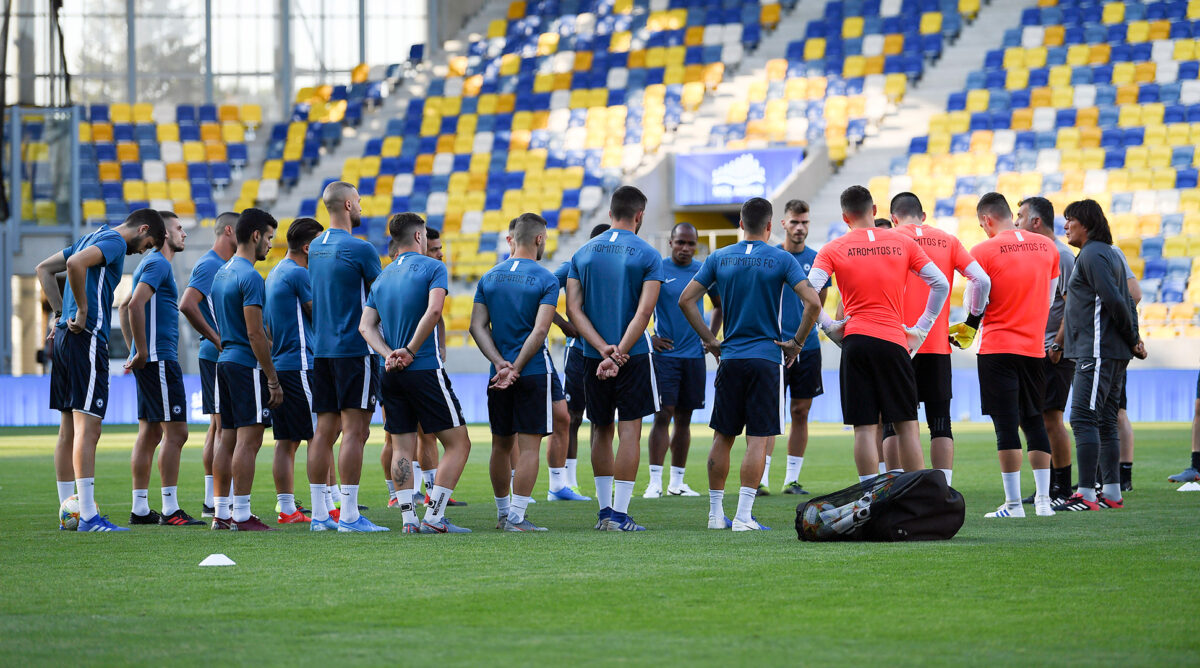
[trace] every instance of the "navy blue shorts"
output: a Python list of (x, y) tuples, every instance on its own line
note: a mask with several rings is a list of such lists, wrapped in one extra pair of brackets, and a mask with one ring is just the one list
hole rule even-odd
[(267, 404), (269, 393), (266, 376), (261, 370), (249, 367), (233, 362), (217, 362), (217, 373), (221, 426), (223, 430), (257, 425), (272, 426), (272, 410)]
[(312, 407), (312, 389), (315, 373), (311, 370), (278, 370), (277, 374), (284, 396), (282, 404), (274, 410), (272, 428), (275, 441), (296, 441), (309, 440), (313, 437), (315, 417)]
[(552, 402), (556, 402), (565, 400), (566, 396), (557, 373), (552, 372), (548, 374), (551, 376), (551, 398)]
[(588, 357), (584, 359), (584, 376), (586, 408), (588, 418), (593, 424), (604, 425), (612, 424), (615, 417), (621, 421), (638, 420), (655, 413), (660, 409), (653, 365), (649, 353), (631, 356), (621, 368), (616, 377), (602, 380), (595, 375), (602, 360)]
[(107, 342), (89, 333), (74, 334), (64, 327), (55, 334), (54, 365), (52, 369), (50, 408), (62, 411), (76, 411), (103, 419), (106, 413), (109, 390), (109, 358)]
[(379, 367), (373, 355), (347, 358), (316, 358), (314, 380), (312, 385), (313, 395), (313, 410), (318, 413), (337, 413), (347, 409), (358, 409), (374, 412), (380, 385)]
[(150, 422), (186, 422), (188, 418), (186, 408), (186, 395), (180, 366), (176, 360), (162, 360), (154, 362), (147, 362), (143, 368), (134, 371), (137, 393), (137, 415), (139, 420)]
[(734, 359), (721, 361), (718, 367), (715, 383), (715, 398), (710, 427), (719, 433), (730, 436), (741, 434), (744, 429), (747, 436), (773, 436), (782, 434), (785, 420), (784, 411), (784, 368), (781, 363), (758, 359)]
[(564, 382), (565, 398), (568, 404), (568, 411), (575, 413), (582, 413), (586, 407), (586, 393), (584, 356), (580, 347), (576, 346), (567, 349), (564, 367)]
[(536, 434), (545, 436), (553, 432), (552, 389), (555, 373), (519, 377), (511, 387), (502, 390), (488, 389), (487, 394), (489, 420), (492, 434), (498, 436), (510, 436), (514, 434)]
[(785, 367), (785, 384), (792, 400), (801, 399), (810, 399), (823, 394), (822, 370), (822, 358), (820, 349), (804, 350), (799, 354), (790, 367)]
[(219, 395), (217, 377), (217, 362), (199, 358), (199, 371), (202, 393), (202, 412), (206, 415), (219, 415)]
[(385, 416), (385, 431), (392, 434), (416, 433), (418, 426), (428, 435), (463, 425), (464, 421), (459, 402), (452, 389), (451, 382), (443, 369), (424, 370), (404, 370), (383, 373), (381, 384), (381, 391)]
[(663, 408), (672, 407), (682, 411), (692, 411), (704, 408), (707, 373), (704, 358), (688, 358), (670, 357), (660, 354), (652, 356), (660, 404)]

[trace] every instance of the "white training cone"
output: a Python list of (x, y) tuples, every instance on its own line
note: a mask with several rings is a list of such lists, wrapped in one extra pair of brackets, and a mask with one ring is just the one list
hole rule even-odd
[(1184, 484), (1176, 490), (1180, 492), (1185, 492), (1200, 491), (1200, 483), (1192, 481)]
[(231, 566), (235, 565), (235, 562), (225, 555), (217, 553), (219, 554), (211, 554), (200, 562), (199, 565), (203, 567), (210, 566)]

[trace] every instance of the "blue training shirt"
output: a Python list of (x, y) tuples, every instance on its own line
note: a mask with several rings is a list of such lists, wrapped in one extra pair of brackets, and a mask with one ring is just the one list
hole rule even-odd
[[(675, 358), (704, 358), (704, 352), (700, 337), (686, 320), (678, 303), (680, 297), (684, 289), (701, 267), (701, 263), (693, 261), (687, 266), (679, 266), (669, 256), (662, 259), (663, 283), (655, 309), (655, 332), (658, 337), (672, 339), (673, 349), (663, 352), (655, 352), (656, 355)], [(703, 295), (695, 301), (704, 314)], [(717, 290), (709, 290), (710, 294), (715, 295)]]
[[(110, 330), (113, 293), (122, 275), (127, 246), (123, 236), (105, 224), (95, 231), (84, 236), (62, 251), (66, 259), (92, 246), (99, 248), (103, 256), (102, 262), (86, 270), (86, 301), (88, 313), (84, 328), (102, 342), (107, 343)], [(64, 291), (62, 315), (56, 326), (65, 328), (68, 321), (77, 315), (78, 303), (68, 281)]]
[(807, 278), (792, 254), (760, 241), (743, 241), (715, 251), (707, 258), (693, 280), (706, 287), (717, 287), (722, 299), (725, 337), (722, 344), (721, 359), (761, 359), (782, 364), (783, 352), (775, 342), (786, 339), (780, 331), (781, 301), (785, 292), (793, 290), (795, 285)]
[[(428, 306), (429, 293), (437, 287), (448, 291), (448, 274), (444, 263), (419, 253), (411, 251), (399, 255), (380, 275), (370, 291), (366, 305), (378, 311), (383, 335), (388, 345), (394, 349), (405, 347), (412, 337)], [(412, 351), (415, 360), (405, 369), (424, 370), (441, 368), (442, 362), (438, 350), (436, 326), (417, 351)]]
[[(568, 277), (580, 280), (583, 296), (583, 310), (602, 338), (611, 345), (618, 344), (635, 314), (644, 282), (663, 280), (661, 257), (653, 247), (630, 230), (611, 229), (587, 242), (571, 258)], [(649, 352), (648, 336), (641, 336), (628, 353), (632, 356)], [(579, 342), (584, 355), (599, 360), (600, 354), (582, 337)]]
[(253, 368), (259, 368), (259, 364), (250, 346), (243, 307), (256, 305), (262, 308), (265, 300), (264, 280), (248, 259), (235, 255), (217, 273), (213, 281), (211, 294), (221, 334), (222, 349), (218, 362), (232, 362)]
[[(785, 291), (783, 298), (781, 329), (781, 335), (789, 335), (794, 336), (802, 320), (803, 304), (798, 296), (792, 291)], [(798, 253), (792, 253), (788, 251), (798, 262), (802, 271), (807, 276), (817, 256), (817, 251), (807, 245), (804, 250)], [(804, 342), (803, 350), (807, 351), (820, 349), (820, 344), (818, 334), (818, 328), (814, 327)], [(782, 245), (777, 246), (782, 249)]]
[[(557, 269), (553, 273), (559, 284), (560, 290), (565, 291), (571, 264), (569, 260), (561, 263)], [(565, 348), (569, 350), (577, 345), (575, 337), (567, 337), (565, 344)]]
[(265, 282), (265, 301), (264, 318), (271, 335), (272, 345), (271, 354), (276, 370), (297, 370), (306, 371), (313, 368), (312, 327), (311, 318), (304, 313), (303, 304), (312, 302), (312, 293), (309, 270), (286, 257), (272, 269)]
[[(133, 275), (134, 289), (141, 282), (153, 289), (154, 294), (144, 307), (145, 315), (145, 333), (147, 348), (147, 361), (178, 360), (178, 292), (171, 264), (159, 250), (151, 250), (140, 262)], [(136, 353), (136, 342), (130, 349), (130, 360)]]
[[(488, 271), (478, 282), (473, 302), (483, 304), (488, 308), (492, 337), (502, 357), (509, 362), (515, 362), (536, 321), (536, 317), (541, 305), (556, 306), (560, 288), (558, 279), (534, 260), (524, 259), (508, 259)], [(532, 357), (521, 372), (522, 376), (542, 375), (552, 371), (547, 345), (543, 343), (541, 352)], [(496, 371), (493, 364), (490, 371), (494, 375)]]
[[(220, 330), (216, 320), (216, 316), (211, 297), (213, 279), (225, 262), (215, 250), (209, 249), (194, 266), (187, 287), (195, 289), (202, 295), (198, 305), (205, 320), (213, 330), (220, 334)], [(213, 362), (217, 361), (219, 354), (215, 345), (210, 341), (202, 337), (199, 349), (199, 359)]]
[(311, 277), (313, 310), (312, 314), (315, 356), (319, 358), (342, 358), (366, 356), (370, 353), (367, 344), (358, 331), (362, 310), (373, 283), (381, 271), (380, 259), (374, 246), (368, 242), (354, 237), (344, 229), (330, 228), (323, 232), (309, 245), (309, 272)]

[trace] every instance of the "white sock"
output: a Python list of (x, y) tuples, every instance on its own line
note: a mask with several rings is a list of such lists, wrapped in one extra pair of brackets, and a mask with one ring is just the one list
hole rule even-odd
[(508, 515), (508, 521), (513, 524), (519, 524), (524, 521), (528, 505), (531, 497), (525, 496), (513, 495), (512, 502)]
[(213, 487), (214, 487), (213, 479), (214, 479), (212, 475), (204, 475), (204, 504), (210, 507), (214, 507)]
[(150, 509), (148, 505), (148, 490), (144, 489), (134, 489), (132, 492), (132, 506), (131, 511), (137, 515), (145, 515), (149, 513)]
[(389, 493), (389, 499), (394, 498), (396, 489), (394, 481), (389, 478), (385, 479), (385, 483)]
[(434, 469), (424, 470), (422, 472), (424, 479), (426, 492), (432, 495), (429, 490), (433, 489), (436, 484), (436, 476), (437, 470), (435, 467)]
[(567, 486), (572, 487), (578, 487), (577, 474), (577, 467), (578, 459), (568, 458), (565, 466), (567, 474)]
[(1049, 497), (1050, 473), (1050, 468), (1043, 469), (1033, 469), (1033, 473), (1035, 481), (1035, 498), (1040, 497)]
[(1020, 471), (1009, 473), (1002, 473), (1002, 482), (1005, 494), (1006, 504), (1013, 508), (1021, 504)]
[[(877, 477), (876, 475), (859, 475), (858, 478), (861, 483), (867, 482)], [(885, 470), (881, 470), (879, 476), (887, 472)]]
[(440, 522), (443, 518), (445, 509), (453, 489), (435, 485), (430, 493), (431, 502), (426, 511), (424, 521), (431, 523), (435, 523)]
[(887, 467), (886, 462), (880, 462), (878, 465), (878, 474), (881, 475), (887, 472)]
[(567, 476), (565, 467), (551, 467), (549, 470), (550, 474), (549, 483), (549, 490), (552, 492), (557, 492), (567, 486)]
[(1093, 503), (1097, 501), (1096, 495), (1094, 487), (1085, 488), (1084, 486), (1080, 485), (1076, 491), (1086, 500)]
[(214, 515), (216, 519), (231, 520), (231, 510), (228, 497), (214, 497)]
[(57, 488), (60, 505), (70, 497), (75, 494), (75, 480), (70, 480), (68, 481), (57, 481)]
[(768, 454), (765, 458), (765, 465), (763, 470), (763, 474), (759, 485), (769, 488), (769, 476), (772, 457)]
[(671, 466), (669, 473), (669, 488), (674, 489), (680, 488), (684, 483), (685, 467), (679, 467)]
[(497, 509), (497, 514), (498, 518), (504, 518), (508, 516), (510, 511), (511, 503), (509, 495), (502, 497), (494, 497), (495, 502)]
[(943, 473), (947, 481), (947, 486), (952, 485), (952, 481), (953, 473), (952, 469), (938, 469)]
[(340, 492), (338, 492), (335, 485), (327, 485), (329, 484), (323, 486), (323, 494), (327, 512), (331, 512), (337, 508), (335, 500), (340, 497)]
[(746, 523), (752, 522), (752, 511), (754, 502), (757, 495), (757, 489), (750, 487), (740, 487), (736, 514), (734, 519), (741, 522)]
[(709, 491), (710, 503), (710, 509), (709, 513), (710, 517), (716, 517), (720, 518), (724, 517), (723, 504), (724, 490), (710, 489)]
[(329, 508), (326, 503), (325, 484), (310, 484), (310, 494), (312, 502), (311, 518), (314, 520), (319, 520), (323, 521), (329, 519)]
[(283, 515), (291, 515), (297, 512), (294, 494), (277, 494), (277, 499), (280, 505), (281, 509), (280, 513)]
[(802, 468), (803, 461), (803, 457), (798, 457), (787, 455), (786, 462), (785, 478), (783, 484), (786, 486), (793, 482), (797, 482)]
[(423, 481), (423, 471), (419, 464), (415, 460), (412, 462), (413, 476), (413, 491), (415, 495), (420, 493), (422, 481)]
[(224, 498), (231, 499), (234, 495), (234, 486), (231, 478), (231, 482), (230, 482), (227, 496)]
[(179, 508), (177, 494), (177, 486), (161, 487), (162, 510), (162, 514), (168, 516), (176, 512)]
[(248, 521), (251, 515), (250, 506), (250, 495), (235, 495), (233, 498), (233, 508), (232, 517), (235, 522), (243, 522)]
[(596, 491), (596, 497), (601, 510), (612, 507), (614, 480), (614, 476), (595, 476), (594, 479)]
[(407, 524), (416, 524), (418, 522), (413, 503), (413, 489), (402, 489), (397, 491), (396, 495), (402, 514), (403, 522)]
[(619, 513), (627, 513), (634, 487), (634, 481), (628, 481), (614, 480), (613, 502), (612, 507), (614, 512)]
[(75, 482), (77, 488), (81, 519), (89, 520), (95, 517), (98, 513), (98, 509), (95, 503), (94, 494), (94, 477), (87, 478), (77, 478)]
[(340, 521), (347, 523), (353, 523), (359, 519), (358, 504), (357, 502), (359, 485), (341, 485), (341, 499), (342, 503), (341, 508)]
[(649, 465), (649, 473), (650, 477), (649, 486), (652, 487), (662, 488), (662, 479), (663, 465)]
[(1113, 483), (1109, 484), (1103, 484), (1102, 488), (1102, 492), (1105, 498), (1115, 501), (1119, 501), (1122, 500), (1122, 494), (1119, 483)]

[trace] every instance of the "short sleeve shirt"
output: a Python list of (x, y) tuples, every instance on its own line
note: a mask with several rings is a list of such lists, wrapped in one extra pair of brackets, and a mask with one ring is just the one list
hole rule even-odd
[[(219, 335), (220, 331), (216, 319), (215, 309), (211, 299), (212, 283), (216, 274), (226, 262), (214, 250), (210, 249), (197, 262), (194, 266), (187, 287), (197, 290), (201, 295), (198, 305), (204, 319)], [(216, 346), (212, 342), (202, 338), (199, 351), (199, 358), (207, 361), (216, 362), (219, 355)]]
[[(803, 310), (803, 304), (799, 297), (793, 292), (785, 292), (783, 298), (781, 334), (794, 336), (801, 323)], [(802, 251), (795, 253), (788, 252), (797, 260), (806, 278), (817, 256), (817, 250), (807, 246)], [(809, 351), (819, 349), (820, 344), (816, 326), (814, 327), (804, 342), (803, 350)]]
[[(952, 291), (956, 271), (962, 274), (974, 260), (958, 238), (935, 227), (913, 224), (906, 224), (894, 229), (898, 232), (913, 239), (925, 252), (947, 279)], [(907, 326), (914, 326), (926, 310), (930, 288), (917, 274), (909, 273), (906, 280), (904, 303), (904, 321)], [(918, 352), (929, 354), (951, 354), (948, 332), (950, 307), (948, 298), (931, 328), (927, 337)]]
[(313, 294), (314, 353), (317, 358), (342, 358), (366, 356), (371, 352), (358, 330), (363, 306), (373, 282), (381, 273), (380, 259), (373, 245), (341, 229), (332, 228), (322, 232), (309, 246), (309, 269)]
[[(87, 317), (84, 328), (102, 342), (107, 343), (111, 326), (111, 313), (114, 290), (121, 278), (127, 247), (123, 237), (117, 232), (106, 225), (81, 238), (73, 245), (63, 250), (64, 257), (68, 259), (73, 255), (91, 247), (97, 247), (102, 255), (102, 262), (87, 269), (85, 283), (86, 295), (81, 298), (87, 306)], [(63, 311), (58, 326), (63, 327), (77, 315), (80, 296), (74, 295), (68, 282), (64, 292)]]
[(285, 257), (272, 269), (265, 282), (266, 297), (264, 317), (272, 339), (272, 361), (278, 370), (298, 370), (305, 371), (313, 368), (312, 331), (311, 318), (305, 314), (303, 305), (312, 301), (311, 283), (308, 269)]
[[(704, 350), (699, 336), (687, 321), (679, 305), (679, 299), (686, 286), (700, 269), (701, 263), (693, 261), (686, 266), (679, 266), (668, 256), (661, 260), (664, 279), (655, 308), (655, 331), (657, 336), (670, 339), (673, 347), (669, 350), (654, 353), (659, 356), (677, 358), (704, 358)], [(703, 314), (703, 295), (695, 301)], [(717, 294), (715, 287), (710, 293)]]
[(1042, 235), (1020, 230), (1006, 230), (975, 246), (971, 253), (991, 279), (992, 287), (981, 327), (980, 355), (1005, 353), (1040, 358), (1045, 356), (1044, 331), (1050, 308), (1048, 300), (1050, 286), (1060, 275), (1060, 255), (1054, 244)]
[[(571, 260), (568, 277), (579, 280), (583, 294), (583, 311), (604, 340), (613, 346), (620, 341), (635, 314), (644, 282), (663, 281), (661, 255), (631, 230), (611, 229), (589, 241), (576, 252)], [(648, 336), (642, 336), (631, 348), (629, 355), (646, 354), (649, 350)], [(587, 341), (580, 339), (584, 356), (597, 359), (601, 356)]]
[[(148, 349), (147, 354), (147, 361), (178, 360), (178, 297), (176, 284), (170, 261), (157, 250), (152, 250), (146, 254), (135, 270), (133, 277), (135, 291), (138, 284), (146, 284), (155, 293), (144, 307), (145, 323), (145, 338)], [(130, 350), (130, 358), (137, 353), (136, 344)]]
[(259, 368), (259, 364), (250, 346), (244, 308), (250, 306), (264, 307), (265, 299), (264, 280), (248, 259), (235, 255), (219, 270), (214, 278), (212, 289), (212, 298), (222, 338), (222, 349), (217, 362), (232, 362), (253, 368)]
[[(438, 288), (448, 290), (448, 274), (444, 263), (415, 252), (407, 252), (399, 255), (380, 275), (372, 287), (366, 306), (374, 308), (379, 314), (383, 336), (387, 344), (394, 349), (405, 347), (417, 329), (418, 324), (428, 307), (429, 292)], [(419, 350), (413, 351), (414, 361), (406, 368), (413, 370), (437, 369), (442, 367), (435, 330), (425, 340)]]
[[(492, 337), (502, 357), (509, 362), (515, 362), (535, 324), (538, 311), (542, 305), (556, 306), (559, 292), (559, 281), (553, 274), (533, 260), (523, 259), (509, 259), (493, 267), (479, 280), (473, 302), (485, 305), (488, 310)], [(543, 342), (542, 350), (529, 360), (521, 372), (522, 376), (542, 375), (551, 372), (548, 349)], [(493, 364), (490, 372), (494, 375), (496, 371)]]

